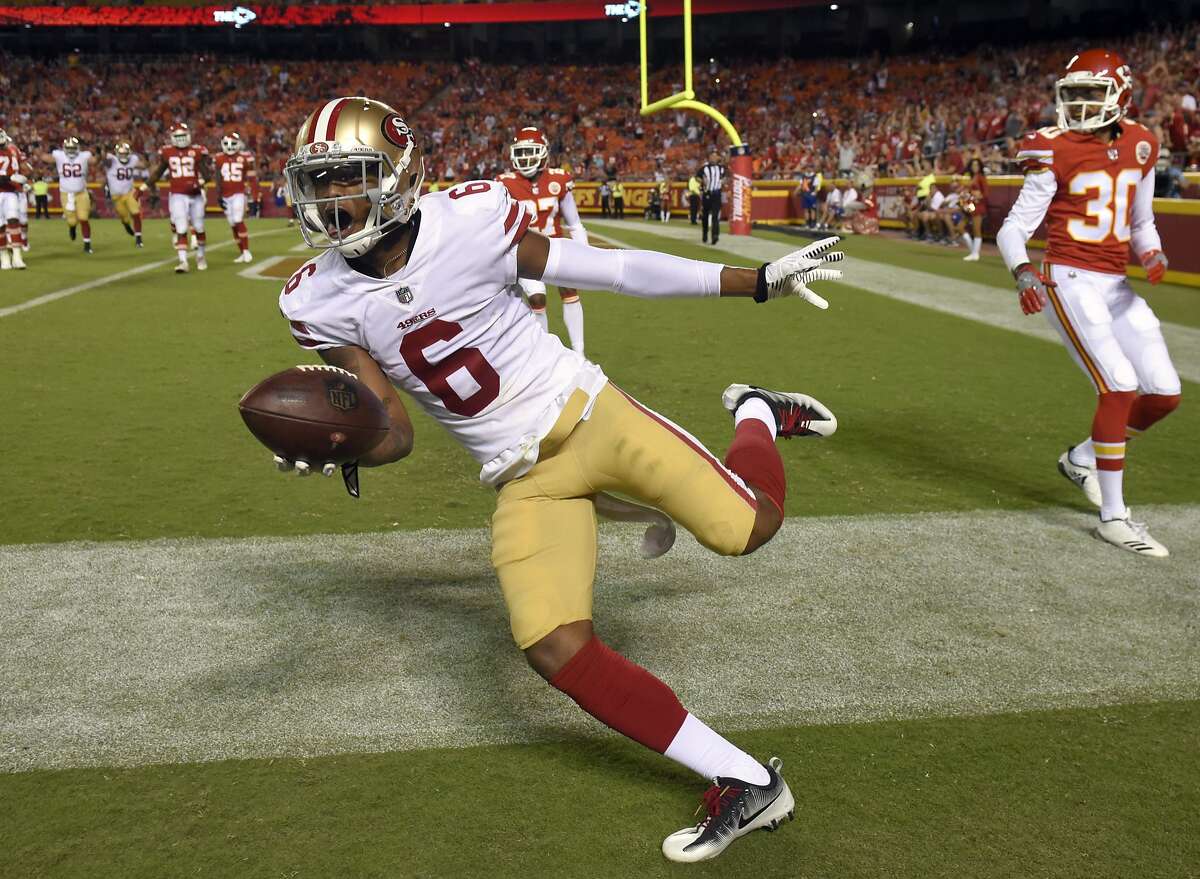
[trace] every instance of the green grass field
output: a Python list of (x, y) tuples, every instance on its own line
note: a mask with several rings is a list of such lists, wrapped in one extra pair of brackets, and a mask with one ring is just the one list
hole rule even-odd
[[(660, 838), (687, 823), (703, 786), (672, 764), (586, 724), (559, 725), (568, 712), (507, 644), (499, 593), (487, 569), (487, 526), (495, 494), (479, 485), (476, 466), (433, 421), (414, 411), (416, 452), (399, 465), (363, 472), (363, 498), (351, 501), (337, 480), (283, 478), (242, 425), (234, 404), (263, 375), (316, 358), (294, 344), (275, 303), (282, 281), (244, 277), (229, 245), (211, 250), (209, 272), (175, 276), (166, 224), (152, 220), (141, 252), (114, 221), (96, 222), (94, 256), (84, 257), (59, 222), (34, 223), (27, 272), (0, 275), (2, 490), (0, 512), (0, 659), (13, 677), (0, 691), (0, 876), (659, 876), (687, 871), (661, 859)], [(1128, 557), (1088, 537), (1092, 512), (1053, 466), (1063, 447), (1086, 436), (1094, 403), (1091, 387), (1057, 343), (954, 313), (953, 284), (987, 285), (1017, 308), (998, 257), (964, 265), (961, 252), (877, 237), (847, 240), (846, 283), (822, 285), (829, 312), (794, 303), (647, 301), (596, 293), (585, 296), (588, 353), (621, 386), (722, 453), (731, 434), (719, 393), (731, 380), (811, 392), (838, 413), (840, 430), (829, 442), (782, 444), (790, 490), (787, 533), (750, 561), (714, 561), (686, 547), (651, 567), (601, 555), (618, 580), (599, 589), (597, 627), (703, 706), (756, 755), (780, 754), (797, 800), (797, 820), (774, 835), (755, 834), (697, 873), (731, 869), (778, 877), (1200, 876), (1200, 754), (1199, 540), (1190, 528), (1200, 496), (1194, 448), (1200, 425), (1190, 380), (1180, 410), (1131, 446), (1126, 494), (1172, 537), (1166, 563)], [(855, 287), (855, 266), (883, 266), (949, 289), (941, 311)], [(618, 231), (623, 243), (755, 266), (728, 237), (719, 251), (633, 223)], [(1183, 339), (1200, 326), (1200, 290), (1134, 283)], [(425, 703), (457, 747), (404, 746), (391, 706)], [(230, 705), (279, 718), (279, 743), (243, 748), (242, 724), (204, 724), (205, 712)], [(252, 224), (252, 252), (286, 276), (300, 237), (278, 220)], [(839, 529), (852, 536), (815, 571), (804, 567), (806, 538)], [(911, 677), (955, 695), (896, 704), (881, 681)], [(905, 625), (871, 632), (856, 616), (903, 593)], [(759, 656), (722, 630), (723, 613), (752, 635), (785, 626), (781, 642)], [(372, 552), (383, 538), (344, 541), (327, 535), (412, 532), (412, 554)], [(14, 312), (14, 307), (159, 261), (165, 264)], [(187, 730), (203, 730), (202, 762), (172, 758)], [(790, 662), (813, 641), (837, 645), (810, 669)], [(739, 656), (736, 686), (704, 666)], [(516, 733), (493, 736), (506, 711), (527, 721)], [(428, 643), (427, 665), (391, 665), (394, 649), (418, 658)], [(361, 724), (383, 744), (338, 738)], [(210, 244), (229, 241), (224, 221), (211, 220)], [(760, 242), (802, 245), (802, 239), (765, 231)], [(133, 599), (115, 575), (151, 585)], [(334, 703), (338, 724), (306, 726)], [(760, 603), (765, 580), (791, 596)], [(1004, 688), (986, 688), (989, 665), (1005, 676)], [(829, 712), (813, 712), (813, 693), (831, 695)], [(298, 575), (287, 558), (306, 545)], [(1174, 348), (1181, 365), (1200, 353)], [(187, 658), (208, 650), (202, 671)]]

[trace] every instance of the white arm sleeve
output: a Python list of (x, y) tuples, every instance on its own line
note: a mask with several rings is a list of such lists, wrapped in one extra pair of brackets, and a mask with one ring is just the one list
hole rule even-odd
[(1153, 210), (1153, 204), (1155, 177), (1155, 171), (1152, 167), (1137, 184), (1131, 210), (1131, 245), (1136, 258), (1149, 251), (1162, 249), (1161, 239), (1157, 231)]
[(1010, 271), (1022, 264), (1030, 262), (1025, 244), (1042, 222), (1057, 188), (1054, 172), (1047, 170), (1028, 173), (1018, 197), (997, 234), (997, 244), (1004, 262)]
[(571, 192), (567, 192), (560, 202), (560, 211), (564, 225), (571, 239), (584, 244), (588, 244), (588, 237), (579, 215), (577, 207)]
[(724, 265), (682, 258), (652, 251), (610, 250), (593, 247), (568, 239), (549, 239), (549, 252), (545, 269), (540, 280), (557, 286), (596, 290), (608, 290), (630, 296), (648, 298), (717, 296), (720, 292), (720, 275)]

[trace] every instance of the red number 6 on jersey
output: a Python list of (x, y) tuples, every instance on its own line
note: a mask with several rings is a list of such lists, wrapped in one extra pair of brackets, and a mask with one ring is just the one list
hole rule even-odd
[[(498, 397), (500, 386), (500, 376), (485, 359), (477, 347), (461, 348), (450, 353), (436, 364), (431, 364), (424, 355), (424, 350), (437, 342), (450, 341), (462, 332), (461, 324), (436, 319), (405, 335), (400, 347), (400, 352), (412, 374), (422, 381), (430, 392), (439, 398), (450, 412), (463, 416), (476, 416)], [(448, 382), (448, 376), (464, 368), (480, 388), (464, 400)]]

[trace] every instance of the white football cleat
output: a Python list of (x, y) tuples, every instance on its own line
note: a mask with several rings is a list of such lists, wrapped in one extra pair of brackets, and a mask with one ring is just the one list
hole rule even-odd
[(737, 839), (756, 830), (772, 831), (794, 816), (794, 797), (780, 774), (782, 762), (774, 756), (765, 766), (768, 772), (768, 782), (764, 785), (757, 785), (734, 778), (716, 778), (704, 796), (701, 808), (708, 812), (700, 824), (677, 831), (663, 841), (662, 850), (665, 857), (675, 862), (693, 862), (715, 858)]
[(1101, 491), (1095, 465), (1090, 467), (1076, 464), (1070, 459), (1070, 448), (1060, 456), (1058, 463), (1058, 472), (1082, 490), (1086, 497), (1095, 507), (1100, 508), (1102, 504)]
[(1130, 509), (1126, 508), (1124, 517), (1110, 520), (1101, 520), (1099, 525), (1095, 530), (1095, 536), (1119, 548), (1141, 555), (1157, 558), (1165, 558), (1169, 556), (1169, 550), (1149, 534), (1146, 524), (1132, 521)]
[(21, 250), (17, 248), (13, 248), (11, 254), (12, 269), (22, 270), (27, 268), (23, 259)]
[(174, 272), (178, 274), (187, 273), (189, 270), (188, 264), (185, 262), (178, 262), (174, 268)]
[(245, 250), (242, 255), (242, 260), (244, 263), (248, 263), (252, 262), (252, 254), (249, 250)]
[(196, 266), (198, 271), (205, 271), (208, 267), (206, 259), (202, 257), (197, 257)]
[(805, 394), (773, 391), (745, 384), (732, 384), (723, 392), (722, 403), (731, 414), (735, 414), (742, 402), (748, 398), (758, 398), (763, 400), (775, 415), (777, 436), (781, 438), (804, 437), (829, 437), (837, 430), (837, 419), (826, 406), (814, 398)]
[(963, 257), (963, 261), (974, 262), (980, 259), (979, 255), (974, 253), (970, 253)]

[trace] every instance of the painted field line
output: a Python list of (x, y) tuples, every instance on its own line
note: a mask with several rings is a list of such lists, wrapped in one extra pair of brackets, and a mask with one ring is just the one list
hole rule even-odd
[[(0, 606), (5, 607), (0, 640), (0, 770), (396, 750), (542, 740), (603, 730), (529, 670), (511, 642), (484, 530), (429, 531), (374, 534), (0, 547)], [(1139, 509), (1175, 554), (1163, 562), (1134, 557), (1090, 538), (1094, 515), (1072, 509), (790, 519), (773, 542), (746, 560), (716, 558), (685, 535), (665, 558), (647, 563), (636, 556), (637, 530), (606, 524), (601, 534), (595, 613), (600, 635), (675, 687), (687, 707), (724, 729), (1200, 698), (1200, 645), (1194, 629), (1200, 614), (1200, 504)]]
[[(0, 319), (43, 305), (153, 270), (175, 264), (176, 258), (172, 258), (149, 263), (36, 297), (16, 305), (0, 308)], [(233, 245), (236, 241), (232, 239), (207, 247), (208, 251), (218, 250)], [(255, 233), (257, 238), (294, 230), (284, 229), (274, 229)]]
[[(1060, 344), (1060, 337), (1044, 318), (1026, 316), (1021, 313), (1011, 287), (964, 281), (853, 256), (845, 264), (846, 279), (839, 283), (944, 313)], [(1200, 328), (1163, 321), (1162, 330), (1179, 374), (1189, 381), (1200, 382)], [(804, 245), (801, 239), (796, 246), (767, 239), (725, 235), (713, 253), (727, 252), (762, 261), (775, 259)], [(622, 227), (696, 244), (695, 233), (688, 227), (673, 227), (636, 220), (617, 223), (606, 221), (588, 221), (588, 228), (596, 227), (608, 239), (625, 247), (636, 247), (615, 237)], [(998, 281), (1006, 278), (1005, 274), (997, 272)]]

